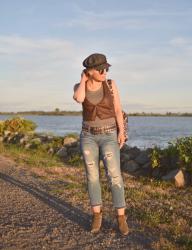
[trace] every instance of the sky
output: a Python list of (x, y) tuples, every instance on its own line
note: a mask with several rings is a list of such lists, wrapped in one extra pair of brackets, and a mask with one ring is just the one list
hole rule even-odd
[(156, 112), (160, 113), (171, 112), (192, 112), (192, 0), (184, 0), (92, 0), (0, 0), (0, 112), (38, 110), (51, 111), (57, 108), (61, 110), (82, 110), (82, 105), (73, 101), (73, 86), (80, 81), (81, 73), (83, 69), (82, 62), (87, 56), (93, 53), (102, 53), (106, 55), (108, 62), (112, 65), (107, 77), (116, 81), (123, 109), (128, 112)]

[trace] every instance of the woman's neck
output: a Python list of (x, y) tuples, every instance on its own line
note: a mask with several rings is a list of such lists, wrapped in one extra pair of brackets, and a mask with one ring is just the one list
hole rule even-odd
[(89, 79), (87, 82), (87, 86), (89, 90), (96, 90), (100, 88), (102, 84), (102, 82), (100, 81), (96, 81), (93, 79)]

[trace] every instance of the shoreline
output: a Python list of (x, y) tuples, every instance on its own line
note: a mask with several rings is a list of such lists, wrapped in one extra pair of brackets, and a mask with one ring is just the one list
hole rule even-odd
[[(20, 111), (18, 112), (0, 112), (0, 115), (36, 115), (40, 116), (44, 115), (51, 116), (80, 116), (82, 115), (82, 111), (45, 111)], [(185, 112), (183, 113), (178, 112), (178, 113), (167, 112), (163, 114), (161, 113), (152, 113), (139, 112), (141, 113), (136, 112), (128, 113), (127, 111), (127, 115), (130, 116), (145, 116), (160, 117), (158, 116), (167, 117), (192, 117), (192, 113)]]

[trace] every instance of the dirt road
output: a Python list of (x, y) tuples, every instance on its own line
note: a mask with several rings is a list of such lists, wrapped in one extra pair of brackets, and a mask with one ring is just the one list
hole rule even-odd
[(115, 225), (111, 222), (104, 219), (101, 232), (96, 235), (90, 234), (89, 229), (91, 214), (79, 208), (79, 206), (72, 205), (63, 198), (61, 199), (49, 193), (49, 185), (45, 185), (44, 181), (34, 176), (27, 168), (19, 166), (12, 160), (0, 155), (0, 249), (51, 249), (59, 250), (62, 249), (132, 249), (153, 249), (150, 244), (156, 239), (150, 232), (143, 230), (139, 231), (139, 226), (130, 221), (128, 223), (131, 230), (130, 234), (126, 237), (120, 236), (117, 232)]

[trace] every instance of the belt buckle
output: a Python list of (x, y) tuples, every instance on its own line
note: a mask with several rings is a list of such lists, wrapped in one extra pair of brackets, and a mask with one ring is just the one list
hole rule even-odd
[(89, 127), (89, 129), (90, 133), (94, 134), (94, 130), (93, 127)]
[(97, 128), (93, 128), (94, 134), (97, 134), (95, 135), (100, 134), (101, 134), (103, 129), (101, 126), (101, 128), (95, 127)]

